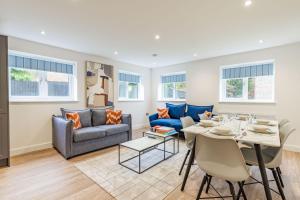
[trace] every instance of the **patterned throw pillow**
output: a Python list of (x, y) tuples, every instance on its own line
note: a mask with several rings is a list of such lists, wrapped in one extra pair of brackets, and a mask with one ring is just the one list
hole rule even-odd
[(121, 122), (122, 115), (122, 111), (120, 110), (112, 111), (114, 110), (106, 110), (106, 123), (107, 125), (111, 125), (120, 124)]
[(168, 113), (168, 109), (166, 108), (159, 108), (157, 109), (158, 113), (158, 118), (161, 118), (159, 119), (164, 118), (170, 118), (169, 114)]
[(199, 118), (202, 120), (207, 120), (211, 119), (212, 115), (212, 112), (205, 111), (203, 114), (199, 114)]
[(72, 113), (66, 113), (66, 117), (68, 120), (72, 120), (74, 124), (73, 129), (78, 129), (82, 127), (80, 120), (80, 117), (78, 113), (76, 112)]

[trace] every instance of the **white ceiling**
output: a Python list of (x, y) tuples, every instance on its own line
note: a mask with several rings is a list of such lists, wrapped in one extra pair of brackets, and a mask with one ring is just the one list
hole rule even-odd
[[(252, 6), (245, 8), (243, 0), (25, 0), (0, 0), (0, 33), (77, 51), (99, 55), (142, 66), (153, 67), (175, 64), (200, 59), (270, 47), (300, 41), (300, 0), (253, 0)], [(156, 34), (160, 34), (161, 40), (153, 39)], [(159, 54), (157, 58), (152, 57), (153, 52)], [(41, 30), (45, 30), (46, 35), (40, 35)], [(258, 43), (260, 39), (264, 40), (263, 44)], [(118, 51), (119, 55), (114, 55), (114, 51)], [(197, 53), (197, 57), (192, 56)]]

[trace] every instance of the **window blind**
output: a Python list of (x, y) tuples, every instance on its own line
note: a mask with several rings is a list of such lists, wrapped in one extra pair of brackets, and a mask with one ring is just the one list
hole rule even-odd
[(272, 76), (274, 72), (273, 67), (273, 63), (268, 63), (264, 64), (259, 64), (253, 65), (241, 66), (229, 68), (224, 68), (222, 71), (222, 79), (226, 79), (241, 78), (248, 77), (267, 76)]
[(122, 81), (134, 83), (140, 83), (140, 77), (139, 75), (131, 74), (127, 73), (119, 72), (119, 81)]
[(58, 62), (53, 62), (39, 59), (35, 59), (27, 57), (13, 55), (9, 55), (8, 60), (9, 67), (13, 67), (20, 68), (37, 70), (53, 72), (64, 73), (69, 74), (73, 74), (73, 65), (69, 64), (62, 63)]
[(181, 82), (185, 82), (186, 80), (186, 74), (173, 74), (175, 75), (170, 75), (162, 76), (161, 79), (161, 83), (166, 83)]

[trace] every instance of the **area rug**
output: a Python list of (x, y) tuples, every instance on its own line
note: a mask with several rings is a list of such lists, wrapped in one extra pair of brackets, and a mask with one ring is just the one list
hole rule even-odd
[[(118, 149), (116, 148), (109, 152), (85, 161), (80, 162), (75, 165), (78, 169), (117, 199), (122, 200), (159, 200), (163, 199), (171, 192), (183, 182), (184, 170), (180, 177), (178, 174), (187, 149), (184, 143), (180, 141), (179, 149), (179, 153), (151, 168), (141, 174), (138, 174), (118, 164)], [(161, 151), (153, 150), (144, 154), (141, 159), (142, 169), (161, 159), (163, 155)], [(132, 156), (136, 155), (136, 152), (121, 148), (121, 159), (124, 160)], [(127, 166), (137, 169), (138, 159), (134, 159), (126, 163)], [(167, 150), (171, 151), (173, 146), (172, 144), (168, 144)], [(197, 166), (193, 165), (191, 169), (191, 173), (196, 170)]]

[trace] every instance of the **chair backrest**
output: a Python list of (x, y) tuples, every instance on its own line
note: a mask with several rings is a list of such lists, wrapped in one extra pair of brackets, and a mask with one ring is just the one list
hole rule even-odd
[(280, 147), (279, 148), (273, 147), (266, 147), (268, 148), (264, 149), (264, 153), (270, 155), (268, 156), (272, 156), (274, 158), (268, 163), (267, 163), (266, 167), (270, 168), (274, 168), (279, 167), (282, 161), (282, 153), (283, 147), (286, 141), (290, 134), (294, 132), (296, 129), (292, 127), (291, 123), (286, 123), (286, 124), (279, 128), (280, 143)]
[(279, 125), (278, 123), (279, 128), (283, 126), (289, 122), (291, 122), (287, 119), (282, 119), (281, 121), (280, 119)]
[[(194, 120), (189, 116), (184, 117), (180, 118), (182, 125), (183, 129), (184, 128), (191, 126), (195, 124)], [(190, 150), (192, 148), (195, 136), (191, 134), (184, 132), (185, 140), (187, 146)]]
[(225, 137), (217, 136), (219, 137), (211, 137), (200, 134), (196, 136), (196, 141), (195, 158), (199, 167), (208, 174), (212, 176), (221, 178), (230, 181), (243, 181), (247, 179), (250, 175), (243, 156), (239, 148), (237, 143), (233, 139), (229, 139)]
[(291, 123), (287, 122), (287, 123), (279, 128), (279, 134), (280, 138), (281, 146), (282, 147), (291, 133), (295, 131), (295, 128), (292, 127)]

